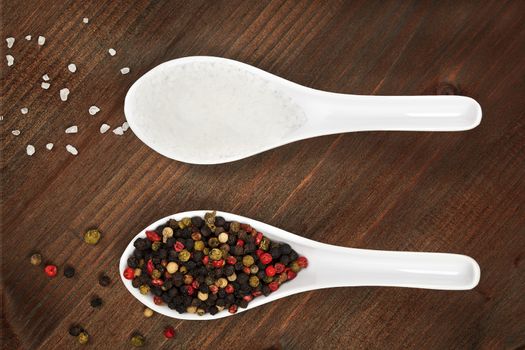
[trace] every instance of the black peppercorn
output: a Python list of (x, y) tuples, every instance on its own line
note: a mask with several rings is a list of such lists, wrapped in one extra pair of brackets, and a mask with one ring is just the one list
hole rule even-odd
[(203, 285), (202, 283), (199, 287), (199, 290), (204, 293), (209, 293), (209, 288), (207, 284), (206, 286), (205, 282)]
[(133, 256), (127, 259), (127, 265), (132, 268), (137, 268), (139, 264), (139, 259), (137, 257)]
[(247, 301), (243, 299), (241, 299), (238, 303), (237, 301), (237, 305), (242, 308), (247, 308), (248, 304), (248, 301)]
[(217, 294), (218, 297), (221, 298), (225, 298), (227, 295), (226, 291), (224, 289), (220, 289)]
[(280, 246), (281, 254), (287, 255), (291, 253), (292, 250), (290, 245), (286, 243), (282, 243)]
[(223, 227), (226, 221), (223, 217), (219, 216), (216, 216), (215, 219), (215, 226), (222, 227)]
[(109, 277), (105, 274), (103, 273), (99, 275), (99, 280), (98, 278), (99, 283), (102, 287), (106, 287), (110, 285), (111, 281)]
[(83, 327), (77, 324), (73, 324), (69, 329), (69, 333), (71, 336), (75, 336), (75, 337), (79, 335), (80, 333), (84, 331)]
[(102, 306), (103, 302), (101, 298), (96, 296), (91, 299), (90, 304), (93, 308), (97, 308)]
[(272, 247), (269, 252), (274, 260), (278, 259), (281, 255), (281, 252), (279, 247), (277, 245), (276, 247)]
[(66, 266), (64, 270), (64, 276), (67, 278), (71, 278), (73, 277), (75, 273), (75, 269), (73, 267), (69, 266)]
[(201, 217), (197, 216), (193, 217), (192, 216), (191, 221), (192, 225), (198, 228), (201, 228), (204, 222), (204, 221)]
[(280, 260), (281, 263), (285, 265), (288, 265), (291, 261), (289, 255), (281, 255)]
[(253, 243), (246, 243), (244, 247), (244, 252), (245, 254), (249, 254), (255, 252), (256, 248), (256, 245)]
[(235, 272), (235, 267), (231, 265), (224, 267), (224, 273), (226, 276), (230, 276), (234, 274)]
[(134, 243), (134, 247), (139, 250), (145, 250), (151, 248), (151, 242), (147, 239), (138, 238)]
[(209, 309), (209, 313), (212, 315), (214, 315), (218, 313), (219, 311), (217, 307), (215, 306), (211, 306)]
[(133, 254), (133, 256), (137, 258), (138, 259), (142, 259), (144, 256), (144, 252), (140, 250), (135, 250)]
[(297, 259), (299, 256), (293, 249), (289, 255), (291, 261), (293, 261), (297, 260)]

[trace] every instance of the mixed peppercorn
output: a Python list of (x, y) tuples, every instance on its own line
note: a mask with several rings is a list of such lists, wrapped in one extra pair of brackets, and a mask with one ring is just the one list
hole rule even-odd
[(146, 237), (134, 241), (134, 254), (127, 259), (127, 267), (123, 274), (142, 295), (152, 294), (154, 303), (158, 305), (164, 304), (180, 313), (215, 314), (225, 309), (234, 314), (239, 307), (246, 308), (251, 300), (262, 295), (267, 296), (278, 289), (281, 284), (294, 279), (299, 271), (308, 265), (307, 258), (299, 256), (287, 243), (273, 242), (249, 225), (234, 221), (230, 222), (210, 211), (203, 217), (185, 218), (179, 221), (173, 219), (151, 231), (146, 231)]

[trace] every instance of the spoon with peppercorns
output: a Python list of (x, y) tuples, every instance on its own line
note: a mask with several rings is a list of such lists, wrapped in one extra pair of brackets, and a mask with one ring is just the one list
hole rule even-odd
[(159, 220), (137, 234), (124, 251), (120, 261), (120, 273), (124, 284), (131, 294), (150, 309), (170, 317), (188, 320), (212, 320), (232, 315), (290, 295), (312, 290), (337, 287), (372, 286), (403, 287), (446, 290), (466, 290), (474, 288), (479, 283), (480, 269), (476, 261), (468, 256), (444, 253), (398, 252), (347, 248), (314, 241), (252, 219), (229, 213), (199, 210), (178, 213)]
[(198, 164), (217, 164), (239, 160), (296, 141), (319, 136), (339, 133), (363, 131), (456, 131), (472, 129), (480, 123), (482, 114), (480, 106), (474, 99), (462, 96), (370, 96), (333, 93), (314, 89), (297, 84), (247, 64), (225, 58), (204, 56), (180, 58), (166, 62), (152, 69), (136, 81), (129, 90), (125, 99), (124, 111), (130, 127), (140, 140), (159, 153), (167, 157), (184, 162)]

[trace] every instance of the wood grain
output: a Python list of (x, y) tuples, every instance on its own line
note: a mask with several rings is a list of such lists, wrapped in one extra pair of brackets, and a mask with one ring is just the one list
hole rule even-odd
[[(130, 333), (140, 330), (147, 338), (147, 348), (224, 349), (513, 349), (525, 347), (525, 95), (525, 2), (521, 1), (110, 1), (9, 1), (1, 2), (2, 65), (0, 106), (2, 147), (2, 329), (4, 349), (81, 349), (67, 332), (70, 323), (81, 322), (91, 334), (91, 347), (98, 349), (128, 349)], [(471, 255), (482, 267), (480, 286), (471, 291), (457, 292), (386, 288), (343, 288), (299, 294), (234, 317), (211, 322), (181, 322), (158, 315), (145, 320), (141, 306), (120, 284), (116, 265), (122, 251), (135, 232), (162, 216), (186, 210), (216, 208), (257, 219), (310, 238), (338, 245), (379, 249), (450, 252)], [(114, 127), (124, 122), (123, 99), (129, 86), (142, 74), (161, 62), (182, 56), (203, 54), (222, 56), (243, 61), (306, 86), (343, 93), (408, 95), (457, 92), (478, 99), (484, 111), (482, 124), (472, 131), (452, 133), (370, 132), (321, 137), (292, 144), (235, 163), (212, 166), (195, 166), (171, 161), (150, 150), (129, 131), (123, 136), (98, 133), (104, 121)], [(78, 270), (74, 279), (50, 278), (29, 264), (29, 255), (36, 250), (61, 268), (70, 263)], [(99, 227), (105, 236), (96, 247), (84, 245), (80, 234), (92, 226)], [(96, 281), (100, 271), (105, 271), (113, 278), (112, 288), (101, 288)], [(161, 330), (169, 324), (177, 328), (176, 340), (164, 340)], [(101, 295), (105, 304), (99, 311), (88, 304), (93, 294)], [(68, 102), (60, 102), (58, 91), (64, 86), (72, 90)], [(46, 73), (52, 78), (50, 90), (40, 89), (41, 76)], [(64, 135), (64, 128), (77, 124), (81, 131), (75, 135)], [(76, 158), (64, 151), (69, 142), (79, 149)], [(3, 39), (9, 36), (17, 37), (14, 47), (8, 50)], [(36, 145), (36, 154), (29, 158), (24, 151), (27, 144)], [(95, 117), (86, 113), (91, 104), (102, 108)], [(15, 57), (15, 66), (7, 67), (4, 57), (9, 53)], [(73, 75), (65, 67), (73, 61), (79, 69)], [(48, 38), (43, 47), (36, 45), (38, 34)], [(121, 76), (119, 68), (130, 66), (131, 74)], [(43, 147), (50, 141), (56, 145), (50, 153)], [(118, 50), (115, 57), (108, 56), (110, 46)], [(21, 129), (21, 136), (12, 136), (12, 129)], [(23, 106), (31, 111), (25, 116), (19, 112)]]

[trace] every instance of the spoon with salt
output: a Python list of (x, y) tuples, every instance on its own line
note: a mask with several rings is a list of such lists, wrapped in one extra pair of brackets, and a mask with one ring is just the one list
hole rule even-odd
[(244, 63), (224, 58), (204, 56), (194, 56), (176, 59), (163, 63), (146, 73), (133, 84), (126, 95), (124, 109), (127, 121), (135, 134), (147, 145), (164, 156), (184, 162), (198, 164), (215, 164), (235, 161), (292, 142), (317, 136), (348, 132), (380, 130), (435, 131), (455, 131), (472, 129), (480, 123), (482, 113), (479, 104), (471, 98), (462, 96), (371, 96), (339, 94), (312, 89), (289, 81)]
[[(239, 308), (237, 313), (242, 312), (291, 295), (307, 291), (336, 287), (375, 286), (420, 288), (443, 290), (466, 290), (474, 288), (480, 280), (480, 269), (476, 261), (465, 255), (442, 253), (399, 252), (349, 248), (331, 245), (304, 238), (270, 225), (245, 217), (225, 212), (216, 212), (227, 221), (236, 221), (247, 224), (261, 232), (272, 241), (287, 243), (300, 255), (308, 259), (308, 267), (300, 271), (295, 279), (281, 285), (279, 289), (267, 296), (256, 297), (248, 305), (246, 309)], [(133, 255), (135, 239), (146, 237), (145, 231), (154, 230), (171, 219), (180, 220), (186, 217), (204, 216), (206, 209), (179, 213), (160, 219), (137, 234), (127, 246), (120, 260), (120, 274), (124, 284), (131, 294), (148, 307), (157, 312), (173, 318), (188, 320), (211, 320), (233, 315), (226, 310), (221, 311), (215, 315), (205, 314), (201, 316), (190, 313), (179, 313), (165, 305), (156, 305), (151, 295), (142, 295), (137, 288), (133, 287), (131, 281), (123, 277), (127, 264), (127, 259)]]

